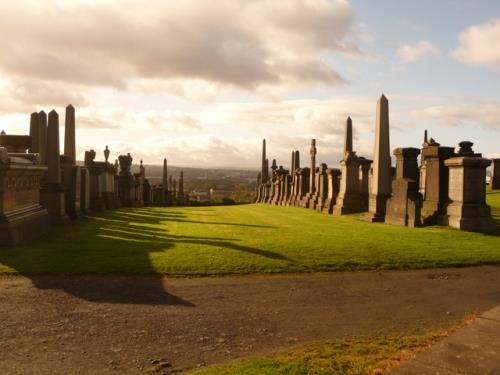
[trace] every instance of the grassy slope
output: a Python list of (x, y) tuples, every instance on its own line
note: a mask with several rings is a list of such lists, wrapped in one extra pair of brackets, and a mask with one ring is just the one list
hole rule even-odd
[[(81, 220), (62, 230), (56, 230), (30, 246), (11, 249), (0, 249), (0, 273), (144, 273), (195, 274), (200, 275), (233, 273), (340, 270), (387, 268), (413, 268), (500, 263), (500, 237), (458, 231), (440, 227), (431, 227), (415, 229), (363, 222), (355, 215), (344, 217), (331, 217), (305, 209), (259, 205), (193, 208), (146, 208), (131, 210), (121, 210)], [(496, 216), (500, 221), (500, 191), (487, 196)]]
[(392, 334), (386, 335), (380, 334), (366, 337), (330, 340), (325, 342), (312, 344), (286, 350), (277, 354), (245, 359), (193, 372), (197, 375), (227, 375), (231, 374), (248, 375), (314, 375), (318, 374), (341, 375), (370, 374), (379, 374), (396, 365), (401, 361), (412, 357), (415, 353), (424, 349), (440, 339), (448, 335), (448, 329), (437, 329), (429, 332), (403, 335), (399, 334)]

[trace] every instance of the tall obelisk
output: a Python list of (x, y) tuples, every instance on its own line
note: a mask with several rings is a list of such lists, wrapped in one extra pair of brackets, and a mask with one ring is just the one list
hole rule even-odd
[(344, 146), (344, 155), (348, 152), (352, 152), (353, 150), (353, 146), (352, 119), (348, 116), (346, 123), (345, 139)]
[(76, 162), (76, 157), (75, 134), (75, 109), (71, 104), (66, 107), (65, 120), (65, 127), (64, 150), (64, 155), (69, 158), (73, 166)]
[(367, 221), (376, 222), (382, 222), (385, 220), (386, 206), (386, 202), (391, 193), (391, 163), (390, 148), (389, 125), (389, 105), (386, 97), (382, 95), (377, 103), (375, 138), (373, 161), (373, 171), (372, 180), (369, 189), (369, 207), (368, 211), (362, 218)]

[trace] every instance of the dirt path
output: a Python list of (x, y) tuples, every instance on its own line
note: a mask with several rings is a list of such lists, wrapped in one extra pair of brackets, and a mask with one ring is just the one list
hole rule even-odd
[(153, 370), (153, 361), (169, 361), (177, 370), (185, 370), (319, 339), (366, 334), (381, 329), (405, 330), (416, 327), (428, 328), (459, 318), (471, 311), (481, 312), (500, 304), (500, 266), (439, 270), (278, 275), (184, 279), (145, 277), (90, 276), (0, 277), (0, 374), (143, 373)]

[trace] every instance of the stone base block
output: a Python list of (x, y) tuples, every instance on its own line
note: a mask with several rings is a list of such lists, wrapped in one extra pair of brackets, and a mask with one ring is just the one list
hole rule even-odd
[(438, 223), (441, 225), (448, 225), (454, 228), (467, 231), (486, 233), (494, 233), (497, 231), (496, 224), (491, 215), (491, 210), (489, 206), (485, 204), (470, 204), (450, 203), (446, 209), (446, 214), (439, 217)]
[(16, 210), (0, 216), (0, 246), (16, 246), (30, 243), (50, 230), (50, 220), (48, 211), (38, 204), (17, 210)]
[(339, 196), (335, 205), (333, 208), (332, 214), (335, 216), (339, 216), (341, 215), (358, 213), (363, 212), (363, 205), (359, 194), (350, 195), (343, 197)]
[(370, 222), (385, 222), (386, 206), (386, 202), (389, 197), (385, 195), (370, 195), (369, 200), (369, 211), (360, 217), (362, 220)]
[(64, 190), (61, 186), (57, 185), (51, 185), (43, 187), (40, 191), (40, 201), (42, 206), (47, 209), (50, 219), (51, 224), (56, 225), (62, 225), (67, 224), (70, 220), (65, 211), (65, 197)]
[(321, 212), (324, 214), (332, 214), (335, 203), (336, 202), (332, 199), (326, 199), (324, 202)]

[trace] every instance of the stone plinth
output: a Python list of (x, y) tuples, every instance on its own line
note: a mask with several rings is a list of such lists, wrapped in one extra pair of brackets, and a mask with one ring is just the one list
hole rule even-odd
[(340, 179), (341, 171), (338, 169), (327, 169), (326, 174), (327, 174), (328, 188), (328, 194), (327, 198), (324, 203), (322, 209), (322, 213), (327, 214), (332, 214), (333, 210), (337, 197), (339, 193), (340, 185)]
[(80, 209), (83, 214), (88, 214), (90, 211), (90, 174), (88, 168), (82, 167), (80, 170)]
[(423, 196), (423, 204), (421, 214), (421, 220), (424, 225), (432, 225), (437, 224), (437, 218), (445, 213), (448, 196), (449, 169), (445, 166), (444, 162), (455, 154), (453, 147), (443, 147), (432, 140), (424, 145), (422, 152), (422, 166), (420, 172), (420, 191)]
[(75, 219), (83, 214), (80, 207), (81, 203), (81, 171), (79, 166), (74, 165), (73, 160), (66, 156), (61, 156), (61, 172), (62, 182), (65, 192), (65, 205), (66, 213), (71, 219)]
[(47, 168), (24, 159), (12, 158), (8, 156), (5, 148), (0, 148), (0, 169), (0, 246), (14, 246), (29, 243), (48, 231), (50, 227), (50, 222), (48, 211), (40, 205), (40, 189), (42, 177), (45, 173)]
[(32, 146), (32, 140), (31, 136), (27, 135), (14, 135), (0, 134), (0, 147), (5, 147), (8, 153), (26, 153), (27, 149)]
[(486, 168), (491, 164), (491, 160), (476, 156), (464, 156), (450, 158), (444, 162), (449, 169), (449, 197), (451, 201), (446, 208), (446, 214), (440, 217), (439, 223), (463, 230), (488, 233), (495, 231), (495, 224), (491, 216), (491, 209), (486, 203)]
[(340, 188), (332, 214), (337, 216), (347, 214), (358, 213), (363, 211), (363, 206), (360, 193), (359, 178), (359, 161), (355, 152), (349, 151), (344, 154), (344, 160), (340, 161), (341, 167), (341, 173)]
[(419, 173), (417, 160), (420, 150), (415, 148), (399, 148), (394, 150), (394, 154), (396, 158), (396, 177), (392, 184), (392, 194), (391, 198), (387, 200), (385, 223), (413, 227), (421, 225), (421, 214), (422, 198), (419, 192)]
[(500, 189), (500, 158), (496, 158), (498, 159), (492, 159), (492, 167), (493, 165), (491, 180), (490, 185), (491, 189), (495, 190)]

